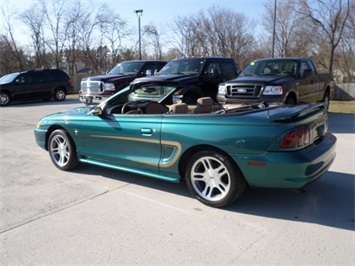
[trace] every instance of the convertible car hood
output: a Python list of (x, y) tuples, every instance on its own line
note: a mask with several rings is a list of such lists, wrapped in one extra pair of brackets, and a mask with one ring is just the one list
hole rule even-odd
[(44, 119), (49, 117), (53, 118), (56, 117), (60, 118), (59, 117), (71, 116), (69, 117), (82, 117), (86, 115), (93, 107), (88, 107), (82, 106), (84, 107), (81, 107), (69, 109), (55, 113), (45, 116)]

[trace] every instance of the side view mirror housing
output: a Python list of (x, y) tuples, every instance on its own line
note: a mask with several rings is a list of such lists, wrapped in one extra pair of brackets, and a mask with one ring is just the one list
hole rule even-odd
[(103, 111), (100, 106), (96, 106), (92, 111), (91, 114), (95, 116), (101, 116), (103, 113)]

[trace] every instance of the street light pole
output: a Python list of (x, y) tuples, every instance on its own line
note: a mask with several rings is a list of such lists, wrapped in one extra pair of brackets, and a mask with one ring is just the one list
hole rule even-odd
[(143, 59), (142, 58), (141, 51), (141, 28), (140, 17), (142, 16), (143, 10), (141, 9), (139, 10), (135, 10), (135, 12), (138, 17), (138, 27), (139, 43), (139, 60)]
[(277, 4), (277, 0), (274, 0), (274, 9), (273, 24), (273, 28), (272, 45), (272, 58), (274, 58), (275, 43), (276, 27), (276, 20)]

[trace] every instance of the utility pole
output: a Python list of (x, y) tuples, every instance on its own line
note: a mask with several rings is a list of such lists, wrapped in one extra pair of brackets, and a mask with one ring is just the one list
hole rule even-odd
[(274, 9), (273, 24), (273, 33), (272, 48), (272, 58), (274, 58), (274, 52), (275, 44), (275, 40), (276, 24), (276, 18), (277, 4), (277, 0), (274, 0)]
[(139, 43), (139, 60), (143, 59), (142, 58), (141, 51), (141, 24), (140, 19), (142, 15), (143, 11), (141, 8), (140, 10), (136, 10), (134, 11), (136, 14), (138, 18), (138, 27)]

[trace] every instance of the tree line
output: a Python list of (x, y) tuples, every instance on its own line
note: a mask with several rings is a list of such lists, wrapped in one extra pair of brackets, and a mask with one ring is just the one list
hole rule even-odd
[[(157, 25), (153, 22), (142, 25), (141, 38), (141, 47), (142, 59), (170, 60), (177, 57), (197, 55), (233, 57), (241, 69), (252, 60), (265, 57), (311, 57), (322, 71), (333, 73), (339, 82), (355, 82), (355, 2), (348, 0), (266, 0), (263, 5), (264, 15), (259, 20), (248, 18), (245, 14), (214, 5), (206, 9), (201, 9), (192, 15), (175, 17), (166, 27)], [(96, 74), (104, 73), (120, 62), (139, 58), (137, 30), (106, 4), (88, 5), (82, 0), (73, 1), (67, 0), (37, 0), (35, 5), (21, 12), (12, 10), (9, 2), (3, 3), (0, 7), (2, 19), (0, 42), (0, 75), (35, 68), (60, 68), (66, 70), (70, 76), (74, 76), (81, 72)], [(15, 27), (25, 29), (30, 40), (27, 44), (16, 38)], [(262, 29), (256, 32), (256, 28)]]

